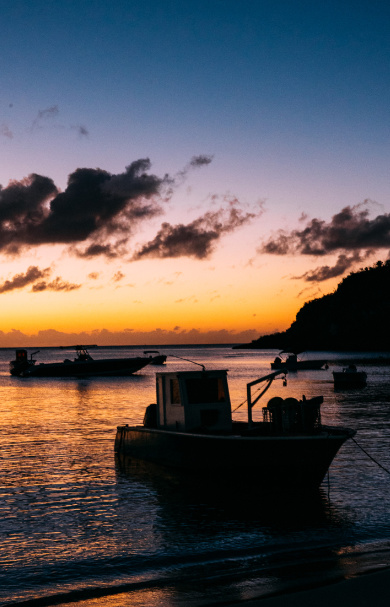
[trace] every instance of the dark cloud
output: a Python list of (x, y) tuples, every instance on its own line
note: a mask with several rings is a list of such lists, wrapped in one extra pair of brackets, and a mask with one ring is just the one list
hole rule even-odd
[(213, 159), (213, 155), (199, 155), (197, 156), (193, 156), (190, 161), (189, 165), (193, 168), (197, 168), (211, 163)]
[(100, 274), (100, 272), (92, 272), (88, 274), (88, 278), (92, 280), (97, 280), (99, 278)]
[(51, 179), (36, 174), (32, 174), (27, 178), (19, 182), (13, 181), (5, 188), (0, 188), (0, 250), (7, 254), (17, 254), (21, 246), (30, 242), (33, 236), (50, 212), (48, 201), (59, 192)]
[(342, 275), (356, 263), (362, 261), (362, 257), (357, 251), (349, 256), (345, 254), (340, 254), (335, 265), (331, 266), (325, 265), (307, 272), (300, 276), (292, 277), (295, 279), (303, 279), (307, 282), (321, 282)]
[(40, 269), (36, 266), (30, 266), (24, 274), (23, 273), (15, 275), (11, 280), (7, 280), (2, 284), (0, 286), (0, 293), (3, 293), (23, 288), (29, 285), (32, 285), (31, 292), (39, 292), (47, 290), (58, 291), (69, 291), (77, 289), (81, 287), (80, 285), (69, 283), (58, 277), (49, 282), (45, 280), (51, 273), (51, 268)]
[(48, 290), (53, 291), (72, 291), (80, 288), (82, 286), (79, 284), (73, 284), (66, 281), (59, 277), (56, 277), (52, 282), (42, 281), (38, 282), (32, 286), (32, 292), (40, 292)]
[(13, 182), (7, 187), (0, 190), (0, 250), (7, 254), (18, 254), (25, 247), (47, 244), (65, 244), (74, 245), (88, 241), (87, 249), (78, 253), (82, 256), (91, 257), (101, 254), (114, 257), (118, 254), (118, 247), (124, 244), (136, 222), (150, 218), (162, 212), (160, 201), (166, 187), (170, 187), (172, 180), (166, 176), (161, 178), (149, 173), (150, 165), (149, 159), (140, 159), (130, 164), (123, 173), (116, 175), (100, 169), (79, 168), (69, 176), (67, 188), (64, 192), (59, 192), (51, 179), (34, 174), (20, 182)]
[(175, 180), (179, 183), (183, 182), (187, 177), (188, 173), (192, 170), (205, 166), (211, 163), (213, 159), (213, 155), (196, 155), (198, 156), (193, 156), (183, 169), (177, 173)]
[(209, 212), (190, 223), (186, 225), (181, 224), (173, 226), (167, 222), (163, 223), (160, 230), (154, 239), (145, 245), (133, 255), (133, 260), (138, 260), (145, 257), (171, 258), (184, 256), (204, 259), (210, 256), (216, 244), (224, 234), (231, 232), (255, 218), (259, 214), (253, 213), (245, 213), (240, 209), (234, 206), (227, 211), (222, 209), (215, 212)]
[(24, 274), (18, 274), (14, 276), (11, 280), (6, 280), (4, 283), (0, 284), (0, 293), (10, 292), (17, 289), (21, 289), (49, 275), (51, 272), (50, 268), (48, 268), (41, 270), (36, 266), (30, 266)]
[(377, 250), (390, 247), (390, 214), (382, 214), (370, 219), (370, 210), (375, 204), (371, 201), (367, 200), (360, 204), (343, 208), (340, 212), (334, 215), (329, 223), (317, 218), (309, 220), (304, 216), (300, 217), (300, 222), (307, 222), (303, 230), (294, 230), (290, 232), (280, 231), (259, 249), (259, 252), (278, 255), (297, 254), (312, 256), (322, 256), (339, 253), (337, 261), (333, 266), (325, 265), (294, 278), (301, 278), (309, 282), (319, 282), (342, 275), (356, 263), (361, 261)]
[(94, 243), (82, 250), (76, 247), (70, 249), (72, 253), (81, 258), (91, 259), (98, 256), (103, 256), (109, 259), (113, 259), (119, 257), (127, 251), (117, 244), (119, 243), (111, 244), (102, 244)]
[(373, 203), (367, 201), (351, 207), (347, 206), (338, 213), (334, 215), (329, 223), (316, 218), (309, 221), (303, 230), (294, 230), (289, 233), (281, 231), (261, 248), (261, 252), (281, 255), (297, 253), (305, 255), (319, 256), (333, 253), (339, 250), (348, 251), (385, 248), (390, 247), (390, 214), (383, 214), (371, 219), (369, 217), (370, 207)]

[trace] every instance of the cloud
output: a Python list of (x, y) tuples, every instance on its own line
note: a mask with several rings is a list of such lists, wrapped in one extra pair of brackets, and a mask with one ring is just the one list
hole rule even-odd
[(74, 333), (66, 333), (51, 329), (40, 331), (34, 335), (28, 335), (16, 330), (5, 333), (0, 330), (0, 347), (28, 347), (36, 348), (38, 343), (41, 347), (49, 346), (53, 347), (73, 343), (93, 343), (102, 346), (106, 345), (111, 346), (112, 344), (130, 346), (139, 346), (161, 344), (169, 345), (221, 343), (229, 344), (236, 343), (246, 343), (259, 337), (259, 331), (254, 328), (239, 332), (225, 330), (207, 331), (201, 331), (197, 329), (183, 329), (176, 327), (172, 330), (166, 330), (159, 328), (149, 331), (142, 332), (127, 328), (119, 332), (112, 332), (105, 329), (94, 330), (89, 332)]
[(356, 263), (362, 261), (362, 256), (357, 252), (356, 252), (349, 256), (345, 254), (340, 254), (335, 265), (333, 266), (325, 265), (307, 272), (300, 276), (293, 277), (293, 279), (303, 279), (307, 282), (320, 282), (339, 276), (343, 274)]
[(100, 272), (92, 272), (88, 274), (88, 278), (92, 280), (97, 280), (99, 278), (100, 274)]
[(213, 159), (213, 155), (200, 155), (196, 156), (193, 156), (190, 161), (189, 166), (193, 167), (194, 168), (203, 167), (201, 166), (207, 165), (211, 163)]
[(31, 292), (41, 292), (46, 290), (59, 291), (71, 291), (80, 288), (82, 285), (73, 284), (66, 281), (59, 277), (56, 277), (53, 281), (47, 282), (46, 278), (49, 277), (52, 271), (51, 268), (40, 269), (36, 266), (30, 266), (24, 274), (22, 273), (15, 275), (11, 280), (7, 280), (2, 284), (0, 284), (0, 294), (23, 288), (29, 285), (32, 285)]
[[(81, 250), (76, 247), (70, 249), (76, 256), (82, 258), (91, 259), (98, 256), (103, 256), (109, 259), (113, 259), (121, 256), (121, 255), (126, 253), (126, 248), (123, 249), (120, 245), (120, 243), (110, 244), (100, 244), (96, 243), (90, 245), (83, 250)], [(124, 242), (126, 245), (127, 239)]]
[(324, 256), (339, 252), (338, 260), (333, 267), (325, 265), (305, 274), (299, 278), (303, 278), (307, 281), (321, 281), (341, 275), (355, 263), (379, 249), (390, 247), (390, 214), (384, 213), (370, 219), (370, 211), (374, 204), (371, 200), (367, 200), (362, 203), (352, 206), (346, 206), (339, 213), (335, 214), (329, 222), (316, 218), (308, 220), (306, 216), (301, 216), (300, 222), (307, 222), (303, 229), (289, 232), (281, 230), (258, 249), (258, 252), (279, 255), (298, 254), (310, 256)]
[(91, 257), (99, 255), (114, 257), (121, 253), (135, 224), (162, 213), (160, 202), (165, 187), (173, 183), (168, 176), (161, 178), (149, 173), (150, 165), (149, 159), (140, 159), (130, 164), (123, 173), (115, 175), (100, 169), (80, 168), (69, 175), (67, 188), (60, 193), (50, 178), (34, 174), (19, 182), (13, 182), (7, 187), (0, 190), (0, 251), (6, 254), (19, 255), (23, 248), (45, 244), (67, 244), (71, 246), (87, 242), (87, 246), (82, 250), (76, 250), (80, 256)]
[[(65, 245), (69, 253), (81, 258), (92, 259), (100, 256), (108, 259), (123, 258), (129, 254), (129, 241), (140, 224), (162, 214), (164, 210), (163, 203), (169, 200), (180, 179), (166, 175), (160, 177), (150, 172), (151, 164), (148, 157), (131, 162), (122, 173), (114, 174), (99, 168), (79, 168), (69, 175), (66, 190), (60, 191), (49, 177), (32, 174), (20, 181), (14, 181), (4, 188), (0, 188), (0, 252), (6, 255), (18, 256), (27, 249), (44, 245)], [(157, 257), (161, 258), (187, 256), (202, 260), (209, 257), (222, 236), (233, 231), (257, 217), (264, 211), (261, 207), (255, 211), (245, 210), (237, 198), (229, 194), (221, 197), (222, 208), (204, 214), (188, 224), (173, 224), (164, 222), (156, 236), (133, 254), (132, 261), (146, 257)], [(199, 168), (212, 162), (212, 156), (201, 155), (193, 157), (179, 177), (192, 168)], [(39, 120), (55, 115), (58, 108), (54, 106), (38, 113)]]
[(113, 275), (112, 280), (114, 282), (118, 282), (122, 280), (125, 278), (125, 274), (119, 270)]
[(192, 170), (205, 166), (211, 163), (213, 159), (213, 155), (198, 155), (192, 157), (190, 161), (186, 164), (184, 168), (177, 173), (175, 179), (177, 182), (182, 183), (187, 177), (188, 173)]
[(86, 127), (82, 125), (78, 125), (78, 126), (71, 127), (71, 128), (76, 130), (80, 138), (83, 137), (87, 137), (89, 136), (89, 132), (87, 128)]
[(280, 230), (276, 237), (270, 240), (262, 247), (261, 252), (283, 255), (297, 253), (316, 256), (324, 255), (341, 250), (347, 251), (365, 249), (376, 249), (390, 247), (390, 214), (382, 214), (370, 220), (369, 215), (369, 207), (374, 204), (368, 200), (363, 203), (353, 206), (344, 207), (340, 212), (334, 215), (329, 223), (315, 218), (309, 221), (303, 230), (294, 230), (289, 233)]
[(48, 268), (41, 270), (36, 266), (30, 266), (24, 274), (18, 274), (14, 276), (11, 280), (7, 280), (2, 284), (0, 284), (0, 293), (10, 292), (11, 291), (24, 288), (26, 286), (36, 282), (38, 280), (46, 277), (51, 273), (51, 269)]
[(58, 105), (54, 105), (50, 107), (42, 110), (39, 110), (37, 115), (32, 124), (31, 129), (32, 130), (37, 129), (35, 128), (40, 128), (42, 123), (43, 122), (49, 119), (52, 119), (58, 116), (59, 112)]
[(41, 281), (37, 283), (32, 286), (32, 292), (40, 292), (48, 290), (53, 291), (62, 291), (60, 292), (66, 291), (66, 292), (75, 290), (80, 288), (82, 286), (79, 284), (73, 284), (66, 281), (59, 277), (56, 277), (53, 281), (49, 282), (45, 281)]
[(132, 259), (137, 260), (147, 257), (162, 258), (173, 258), (185, 256), (200, 259), (204, 259), (210, 256), (221, 237), (227, 233), (231, 232), (254, 219), (259, 213), (244, 212), (236, 206), (232, 206), (229, 210), (221, 209), (215, 212), (208, 212), (186, 225), (180, 224), (174, 225), (164, 222), (155, 238), (135, 252)]
[(8, 125), (7, 125), (3, 123), (0, 128), (0, 135), (1, 135), (10, 139), (14, 138), (13, 137), (13, 132), (9, 129)]

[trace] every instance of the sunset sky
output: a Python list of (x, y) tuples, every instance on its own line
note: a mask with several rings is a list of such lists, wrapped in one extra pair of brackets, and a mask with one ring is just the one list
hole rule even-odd
[(347, 273), (388, 258), (390, 246), (390, 4), (382, 0), (60, 0), (0, 0), (0, 255), (0, 346), (60, 345), (71, 340), (105, 345), (244, 342), (288, 327), (305, 302), (333, 291)]

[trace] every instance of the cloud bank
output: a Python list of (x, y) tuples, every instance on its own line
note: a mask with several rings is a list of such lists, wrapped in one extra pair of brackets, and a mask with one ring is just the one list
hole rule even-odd
[[(259, 337), (259, 330), (253, 329), (238, 332), (225, 330), (203, 331), (194, 328), (185, 330), (175, 326), (173, 330), (167, 330), (159, 328), (149, 331), (134, 331), (130, 329), (118, 332), (113, 332), (106, 329), (79, 333), (71, 332), (67, 333), (51, 329), (43, 330), (34, 335), (29, 335), (16, 330), (8, 332), (0, 331), (0, 347), (27, 348), (68, 346), (75, 343), (94, 344), (101, 346), (154, 346), (192, 344), (223, 344), (246, 343)], [(63, 354), (59, 353), (59, 360), (63, 359)], [(170, 355), (168, 350), (166, 354)]]
[[(29, 248), (45, 245), (65, 245), (69, 253), (81, 258), (91, 259), (99, 256), (109, 259), (121, 258), (133, 261), (148, 257), (162, 258), (187, 256), (201, 260), (209, 257), (224, 234), (230, 233), (260, 215), (264, 211), (246, 212), (240, 208), (240, 201), (234, 197), (223, 197), (220, 210), (205, 213), (187, 224), (174, 224), (163, 222), (155, 237), (131, 254), (129, 242), (140, 224), (164, 213), (164, 203), (170, 200), (174, 190), (191, 170), (201, 168), (211, 163), (212, 156), (201, 155), (193, 157), (174, 179), (167, 175), (160, 177), (150, 172), (151, 164), (148, 158), (137, 160), (128, 165), (123, 173), (113, 174), (101, 169), (79, 168), (69, 175), (66, 189), (61, 193), (50, 178), (33, 173), (21, 181), (13, 181), (5, 188), (0, 188), (0, 254), (16, 257)], [(42, 120), (56, 115), (56, 105), (39, 113), (37, 120)]]
[(308, 221), (302, 230), (293, 230), (289, 232), (281, 230), (272, 238), (262, 245), (258, 252), (279, 255), (285, 255), (298, 254), (306, 256), (323, 256), (338, 253), (338, 258), (336, 263), (333, 267), (325, 265), (296, 278), (303, 278), (307, 281), (321, 281), (341, 275), (355, 263), (361, 261), (373, 252), (379, 249), (390, 248), (390, 214), (384, 213), (373, 218), (369, 217), (371, 208), (375, 205), (372, 201), (367, 200), (357, 205), (344, 207), (341, 211), (333, 216), (330, 222), (315, 218)]

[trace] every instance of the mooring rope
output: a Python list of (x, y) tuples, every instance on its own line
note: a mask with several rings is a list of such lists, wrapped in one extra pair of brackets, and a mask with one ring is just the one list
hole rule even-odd
[(381, 468), (388, 474), (390, 474), (390, 471), (381, 464), (364, 449), (352, 436), (351, 439), (367, 456), (376, 464)]

